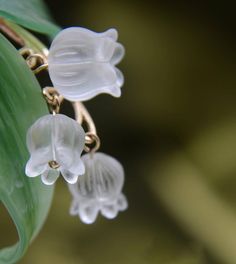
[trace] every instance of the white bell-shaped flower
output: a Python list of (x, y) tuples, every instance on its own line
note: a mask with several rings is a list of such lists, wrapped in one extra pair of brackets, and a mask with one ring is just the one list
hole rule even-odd
[(72, 27), (63, 30), (56, 36), (51, 45), (48, 58), (48, 68), (50, 77), (54, 86), (66, 99), (73, 101), (84, 101), (92, 98), (101, 93), (107, 93), (118, 98), (121, 94), (121, 87), (124, 81), (123, 74), (114, 66), (120, 62), (124, 55), (124, 48), (121, 44), (116, 42), (118, 35), (117, 31), (114, 29), (110, 29), (102, 33), (97, 33), (81, 27)]
[(29, 160), (26, 165), (25, 172), (28, 177), (35, 177), (41, 175), (42, 182), (47, 185), (54, 184), (60, 174), (60, 173), (68, 183), (72, 184), (76, 182), (78, 178), (78, 176), (84, 174), (85, 170), (83, 162), (81, 160), (81, 154), (83, 150), (85, 142), (85, 134), (83, 128), (74, 120), (64, 115), (60, 114), (53, 115), (49, 114), (38, 119), (29, 129), (27, 135), (27, 146), (31, 155)]
[(115, 159), (103, 153), (96, 153), (92, 154), (87, 154), (82, 157), (85, 167), (85, 174), (79, 178), (76, 184), (68, 185), (73, 198), (70, 213), (73, 215), (78, 215), (82, 221), (87, 224), (93, 223), (96, 220), (99, 210), (103, 216), (109, 219), (115, 218), (119, 212), (124, 210), (128, 207), (126, 197), (121, 192), (124, 181), (124, 171), (122, 165)]

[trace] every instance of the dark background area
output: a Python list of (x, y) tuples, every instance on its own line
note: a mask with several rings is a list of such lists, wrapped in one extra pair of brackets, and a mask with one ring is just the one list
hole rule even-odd
[[(69, 216), (68, 212), (71, 198), (63, 181), (58, 182), (51, 211), (43, 229), (28, 251), (21, 263), (100, 264), (144, 264), (148, 263), (173, 264), (236, 264), (236, 103), (236, 54), (235, 50), (236, 38), (235, 6), (233, 1), (115, 1), (75, 0), (59, 1), (47, 0), (46, 2), (56, 22), (64, 28), (71, 26), (82, 26), (100, 32), (114, 26), (119, 32), (119, 41), (126, 47), (126, 56), (119, 66), (125, 76), (125, 83), (120, 100), (107, 95), (101, 95), (86, 103), (87, 107), (95, 122), (102, 144), (101, 151), (117, 158), (123, 164), (126, 174), (124, 190), (129, 202), (129, 209), (112, 221), (100, 217), (94, 225), (83, 225), (78, 218)], [(71, 113), (70, 107), (66, 104), (64, 111)]]

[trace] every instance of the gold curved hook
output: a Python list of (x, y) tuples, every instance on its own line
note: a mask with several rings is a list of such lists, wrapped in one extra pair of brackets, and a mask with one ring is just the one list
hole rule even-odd
[(87, 144), (84, 149), (87, 152), (96, 152), (100, 147), (101, 143), (99, 138), (97, 135), (97, 133), (95, 125), (91, 116), (84, 105), (84, 104), (78, 101), (72, 103), (74, 109), (76, 121), (80, 124), (82, 125), (84, 123), (86, 124), (88, 132), (86, 134), (85, 139), (85, 143)]
[(75, 115), (75, 117), (78, 123), (82, 124), (84, 121), (86, 124), (88, 129), (88, 133), (89, 132), (96, 135), (97, 133), (95, 125), (91, 116), (84, 105), (84, 104), (78, 101), (72, 103), (74, 109)]
[(32, 70), (34, 74), (37, 74), (43, 70), (47, 70), (48, 69), (48, 65), (47, 58), (44, 54), (35, 53), (32, 49), (25, 47), (24, 47), (20, 49), (19, 52), (25, 59), (27, 64), (31, 70)]

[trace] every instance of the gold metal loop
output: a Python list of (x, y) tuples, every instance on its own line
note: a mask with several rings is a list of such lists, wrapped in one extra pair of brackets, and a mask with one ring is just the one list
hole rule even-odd
[(41, 71), (49, 69), (48, 68), (48, 64), (46, 63), (41, 65), (32, 71), (34, 72), (32, 73), (37, 74), (41, 72)]
[(100, 148), (101, 142), (100, 144), (100, 139), (97, 135), (90, 132), (87, 132), (85, 138), (85, 145), (84, 150), (89, 153), (94, 153)]
[(20, 49), (19, 50), (20, 55), (24, 57), (26, 60), (30, 55), (34, 54), (34, 51), (32, 49), (25, 47), (24, 47)]
[(61, 102), (63, 101), (63, 97), (61, 96), (60, 95), (56, 89), (52, 87), (45, 87), (42, 92), (45, 99), (48, 105), (49, 111), (54, 115), (59, 113), (60, 109)]
[(35, 53), (37, 54), (32, 54), (27, 57), (26, 60), (30, 62), (32, 59), (35, 59), (41, 64), (47, 63), (46, 59), (43, 55), (39, 54)]
[(37, 54), (38, 53), (34, 54), (30, 54), (26, 59), (26, 61), (28, 65), (35, 74), (36, 74), (48, 68), (48, 64), (46, 58), (41, 54)]
[(58, 114), (60, 110), (60, 103), (58, 98), (55, 98), (56, 103), (54, 104), (50, 104), (49, 107), (49, 111), (54, 115)]
[(53, 169), (57, 169), (61, 166), (56, 162), (58, 161), (52, 160), (48, 162), (49, 167)]
[(48, 68), (47, 58), (43, 54), (35, 53), (32, 49), (24, 47), (20, 49), (19, 52), (25, 59), (27, 64), (31, 70), (32, 70), (34, 74), (37, 74), (44, 70), (47, 70)]
[(92, 118), (89, 113), (85, 107), (81, 102), (77, 101), (78, 102), (73, 102), (73, 107), (75, 112), (75, 116), (78, 123), (82, 125), (84, 122), (87, 127), (88, 132), (86, 133), (85, 140), (85, 145), (84, 150), (87, 152), (93, 153), (97, 151), (100, 147), (101, 143), (99, 138), (97, 135), (96, 128)]

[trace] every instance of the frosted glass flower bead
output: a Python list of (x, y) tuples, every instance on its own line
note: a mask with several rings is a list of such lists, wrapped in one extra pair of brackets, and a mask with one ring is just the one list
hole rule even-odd
[(103, 216), (109, 219), (115, 218), (119, 211), (123, 211), (128, 207), (126, 197), (121, 192), (124, 181), (124, 172), (120, 163), (112, 157), (102, 153), (96, 153), (94, 154), (87, 154), (82, 157), (85, 167), (85, 174), (79, 178), (76, 184), (68, 185), (73, 198), (70, 213), (73, 215), (78, 215), (83, 223), (90, 224), (96, 220), (99, 210)]
[(60, 114), (52, 115), (46, 115), (37, 120), (29, 129), (27, 133), (27, 146), (31, 155), (29, 160), (26, 165), (25, 172), (28, 177), (35, 177), (41, 175), (42, 182), (47, 185), (51, 185), (55, 183), (60, 174), (60, 173), (68, 183), (72, 184), (76, 182), (78, 178), (78, 176), (84, 174), (85, 169), (82, 161), (81, 160), (81, 153), (83, 150), (85, 142), (85, 134), (83, 128), (74, 120), (64, 115)]
[(114, 66), (120, 62), (124, 55), (124, 48), (121, 44), (116, 42), (118, 37), (118, 32), (114, 29), (110, 29), (102, 33), (97, 33), (81, 27), (72, 27), (63, 30), (56, 36), (51, 45), (48, 58), (48, 68), (50, 77), (54, 86), (66, 99), (73, 101), (84, 101), (92, 98), (101, 93), (107, 93), (118, 98), (121, 94), (121, 87), (124, 81), (123, 74)]

